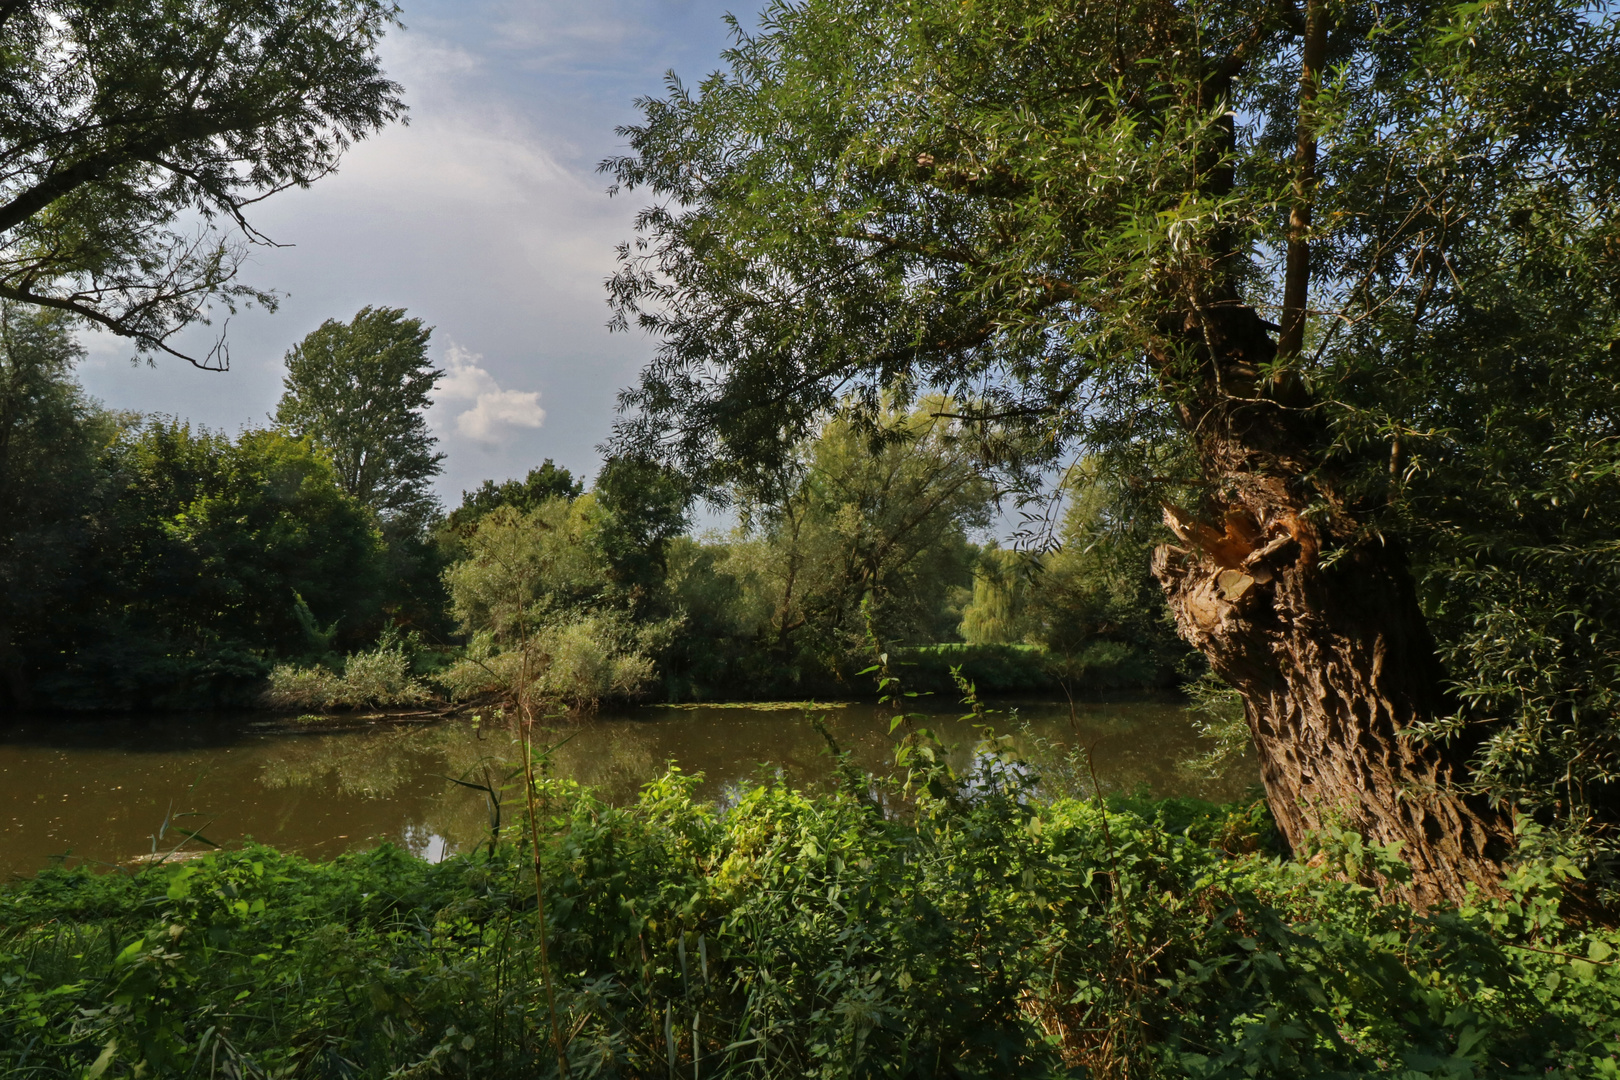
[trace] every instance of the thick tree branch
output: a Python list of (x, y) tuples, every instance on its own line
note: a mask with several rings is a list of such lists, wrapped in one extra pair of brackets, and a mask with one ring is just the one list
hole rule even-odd
[(232, 124), (199, 124), (187, 132), (176, 132), (130, 144), (87, 157), (66, 168), (51, 173), (0, 209), (0, 232), (9, 231), (83, 185), (101, 180), (120, 167), (140, 162), (155, 162), (155, 156), (179, 142), (221, 134), (237, 126)]
[(1325, 50), (1328, 21), (1325, 0), (1307, 0), (1300, 83), (1292, 206), (1290, 212), (1284, 285), (1284, 299), (1278, 354), (1284, 361), (1297, 357), (1303, 344), (1310, 279), (1310, 257), (1309, 236), (1316, 183), (1318, 144), (1314, 109)]
[(8, 299), (71, 313), (97, 324), (122, 337), (129, 338), (185, 361), (202, 370), (220, 372), (229, 370), (229, 354), (223, 334), (213, 345), (206, 356), (200, 359), (173, 349), (164, 339), (147, 332), (133, 329), (120, 320), (104, 313), (95, 307), (77, 302), (70, 298), (52, 296), (34, 292), (26, 288), (17, 288), (0, 283), (0, 298)]

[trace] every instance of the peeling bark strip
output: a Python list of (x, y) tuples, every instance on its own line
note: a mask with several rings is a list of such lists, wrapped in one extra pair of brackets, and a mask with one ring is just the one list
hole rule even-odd
[(1302, 847), (1310, 832), (1331, 823), (1348, 826), (1375, 843), (1397, 842), (1414, 875), (1404, 897), (1421, 906), (1462, 899), (1470, 882), (1491, 893), (1500, 892), (1500, 862), (1511, 836), (1506, 821), (1480, 798), (1461, 795), (1454, 785), (1466, 775), (1465, 750), (1400, 737), (1412, 723), (1434, 717), (1444, 705), (1440, 668), (1404, 561), (1393, 547), (1366, 545), (1343, 557), (1351, 566), (1325, 570), (1316, 559), (1322, 540), (1281, 478), (1237, 474), (1226, 477), (1233, 493), (1221, 530), (1170, 507), (1165, 521), (1186, 546), (1161, 546), (1154, 555), (1153, 572), (1165, 589), (1182, 634), (1208, 657), (1215, 671), (1242, 694), (1272, 811), (1291, 846)]

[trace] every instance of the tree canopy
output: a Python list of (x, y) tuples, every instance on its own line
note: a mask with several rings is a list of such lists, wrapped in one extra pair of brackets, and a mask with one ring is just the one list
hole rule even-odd
[(436, 505), (428, 484), (442, 469), (443, 453), (435, 452), (436, 441), (425, 419), (433, 388), (444, 373), (434, 368), (425, 353), (432, 330), (400, 309), (365, 307), (347, 324), (329, 319), (286, 354), (285, 390), (275, 413), (276, 422), (294, 435), (310, 438), (331, 454), (339, 483), (346, 492), (385, 519), (421, 525)]
[[(960, 4), (819, 0), (768, 7), (759, 34), (739, 34), (724, 71), (643, 102), (644, 122), (624, 129), (633, 151), (603, 164), (619, 188), (655, 194), (609, 288), (618, 326), (638, 325), (660, 338), (658, 356), (625, 400), (620, 440), (677, 455), (693, 468), (786, 447), (853, 382), (871, 401), (895, 380), (956, 390), (990, 416), (1027, 418), (1049, 432), (1054, 455), (1082, 440), (1106, 446), (1176, 434), (1176, 412), (1198, 408), (1204, 380), (1185, 341), (1184, 308), (1250, 305), (1280, 323), (1295, 183), (1303, 13), (1290, 3), (1183, 5), (1146, 2), (1104, 7), (1071, 0)], [(1331, 4), (1320, 17), (1333, 24), (1308, 120), (1314, 139), (1310, 349), (1286, 355), (1265, 374), (1284, 383), (1289, 369), (1318, 389), (1311, 404), (1364, 432), (1408, 409), (1442, 374), (1402, 360), (1414, 345), (1444, 343), (1458, 321), (1481, 318), (1471, 295), (1483, 280), (1516, 273), (1515, 249), (1546, 252), (1553, 221), (1601, 262), (1620, 160), (1614, 13), (1608, 4), (1543, 0), (1525, 4)], [(1609, 316), (1601, 308), (1582, 316), (1601, 343)]]
[[(1617, 562), (1582, 513), (1602, 505), (1614, 474), (1620, 143), (1620, 21), (1613, 3), (1163, 3), (812, 0), (773, 4), (704, 82), (645, 100), (626, 155), (604, 163), (617, 187), (651, 193), (609, 288), (617, 325), (653, 333), (657, 355), (624, 403), (618, 442), (717, 483), (759, 461), (779, 461), (833, 401), (852, 393), (874, 414), (889, 393), (948, 392), (983, 426), (985, 457), (1022, 483), (1075, 451), (1088, 451), (1169, 525), (1153, 564), (1183, 633), (1243, 695), (1275, 813), (1292, 842), (1337, 819), (1409, 854), (1417, 900), (1463, 896), (1466, 881), (1491, 890), (1511, 832), (1498, 799), (1528, 797), (1536, 785), (1498, 785), (1488, 764), (1530, 739), (1548, 766), (1582, 773), (1561, 795), (1533, 792), (1543, 819), (1576, 828), (1614, 785), (1616, 710), (1585, 692), (1603, 672), (1576, 627), (1614, 641), (1615, 615), (1599, 600), (1530, 584), (1556, 562), (1585, 582), (1613, 581)], [(1556, 621), (1559, 686), (1484, 671), (1525, 671), (1539, 647), (1529, 633), (1475, 635), (1474, 627), (1507, 625), (1521, 587)], [(1466, 486), (1489, 477), (1493, 498), (1465, 508)]]
[(27, 642), (60, 606), (64, 594), (82, 590), (80, 557), (94, 530), (85, 512), (95, 499), (100, 479), (96, 465), (99, 453), (115, 434), (116, 424), (92, 405), (71, 379), (71, 368), (83, 354), (63, 316), (0, 299), (0, 704), (29, 701), (30, 665)]
[(446, 525), (457, 534), (470, 534), (479, 521), (500, 507), (509, 505), (520, 512), (529, 512), (552, 498), (573, 499), (583, 492), (583, 484), (575, 479), (567, 468), (558, 468), (548, 457), (539, 468), (530, 469), (523, 480), (509, 479), (498, 484), (493, 480), (485, 480), (478, 489), (463, 492), (461, 505), (447, 516)]
[(769, 613), (765, 619), (777, 648), (789, 657), (798, 652), (834, 667), (850, 653), (865, 653), (868, 616), (885, 641), (909, 644), (954, 640), (959, 614), (950, 603), (950, 592), (970, 579), (971, 551), (967, 533), (988, 527), (992, 511), (992, 490), (980, 473), (958, 425), (934, 414), (950, 405), (937, 399), (915, 409), (890, 406), (874, 417), (878, 446), (847, 411), (832, 413), (763, 496), (745, 491), (740, 500), (747, 526), (734, 545), (730, 561)]
[[(251, 205), (280, 190), (305, 186), (334, 170), (348, 146), (404, 114), (400, 87), (383, 73), (375, 47), (399, 9), (391, 0), (184, 0), (156, 5), (138, 0), (12, 0), (0, 8), (0, 297), (63, 310), (133, 340), (138, 350), (177, 353), (168, 343), (177, 330), (205, 316), (210, 302), (274, 301), (271, 295), (234, 281), (246, 242), (264, 241), (247, 217)], [(193, 363), (224, 367), (227, 357), (219, 348)], [(238, 241), (221, 240), (219, 224), (237, 230)]]

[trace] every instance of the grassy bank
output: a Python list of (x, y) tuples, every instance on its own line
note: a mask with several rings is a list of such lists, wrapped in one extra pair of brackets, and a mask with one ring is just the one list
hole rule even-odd
[(976, 644), (954, 643), (894, 648), (894, 667), (904, 675), (908, 688), (937, 693), (951, 693), (957, 687), (956, 674), (977, 686), (981, 692), (1000, 695), (1039, 694), (1088, 694), (1124, 690), (1174, 690), (1185, 679), (1143, 649), (1111, 641), (1098, 641), (1072, 654), (1056, 654), (1042, 646), (1026, 644)]
[[(1558, 869), (1529, 864), (1511, 879), (1512, 899), (1427, 916), (1377, 901), (1365, 881), (1401, 867), (1350, 837), (1332, 837), (1306, 862), (1266, 854), (1264, 810), (1187, 803), (1031, 802), (1021, 781), (992, 759), (991, 768), (944, 798), (914, 802), (852, 773), (846, 791), (813, 798), (782, 787), (751, 787), (723, 811), (694, 800), (691, 779), (676, 773), (648, 786), (638, 804), (612, 809), (567, 782), (541, 781), (542, 860), (558, 1026), (573, 1076), (938, 1076), (1615, 1076), (1620, 1039), (1620, 935), (1568, 926), (1557, 915)], [(258, 1076), (548, 1076), (559, 1070), (536, 935), (536, 898), (528, 850), (511, 824), (474, 854), (431, 866), (389, 846), (320, 865), (258, 846), (122, 875), (53, 870), (0, 892), (0, 1073), (9, 1077)]]
[[(475, 660), (462, 649), (409, 649), (390, 639), (376, 649), (349, 655), (339, 667), (280, 665), (272, 671), (260, 704), (279, 711), (329, 713), (371, 708), (474, 708), (516, 698), (517, 653)], [(1063, 698), (1138, 691), (1173, 691), (1186, 680), (1142, 650), (1105, 640), (1071, 655), (1056, 655), (1040, 645), (951, 643), (893, 648), (891, 664), (909, 688), (925, 693), (957, 695), (959, 677), (988, 695)], [(545, 650), (548, 678), (533, 680), (537, 709), (567, 705), (583, 711), (604, 703), (710, 704), (779, 703), (795, 695), (843, 700), (873, 697), (876, 686), (859, 668), (871, 659), (847, 657), (838, 671), (804, 675), (791, 682), (732, 686), (725, 695), (697, 694), (695, 688), (675, 680), (662, 684), (650, 681), (633, 695), (616, 693), (610, 667), (603, 655), (580, 656), (586, 645), (578, 640)]]

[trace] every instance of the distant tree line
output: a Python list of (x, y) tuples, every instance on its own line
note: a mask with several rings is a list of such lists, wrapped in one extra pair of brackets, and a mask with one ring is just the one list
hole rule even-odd
[[(4, 699), (11, 708), (58, 706), (101, 708), (198, 706), (250, 701), (276, 658), (304, 656), (328, 647), (365, 645), (389, 623), (436, 628), (442, 621), (434, 554), (422, 532), (433, 502), (418, 480), (361, 487), (368, 478), (339, 470), (341, 448), (300, 430), (298, 406), (315, 401), (290, 372), (283, 410), (296, 422), (228, 437), (168, 417), (112, 412), (89, 400), (73, 381), (71, 367), (80, 354), (66, 316), (7, 302), (0, 307), (0, 576), (0, 649), (4, 649)], [(421, 422), (411, 382), (401, 380), (393, 404), (379, 400), (373, 414), (408, 413)], [(397, 336), (413, 342), (415, 371), (426, 367), (421, 324), (390, 314)], [(332, 323), (310, 337), (332, 336)]]
[[(738, 523), (728, 534), (691, 534), (691, 487), (671, 470), (633, 459), (610, 459), (590, 487), (548, 459), (520, 480), (486, 481), (445, 514), (430, 491), (443, 459), (423, 416), (440, 373), (427, 358), (431, 329), (398, 308), (364, 308), (350, 322), (327, 321), (288, 352), (285, 390), (271, 426), (226, 436), (172, 418), (108, 411), (86, 397), (72, 377), (79, 352), (68, 316), (11, 303), (0, 305), (0, 637), (7, 708), (171, 708), (253, 704), (274, 669), (344, 671), (345, 656), (407, 649), (414, 675), (438, 674), (441, 694), (509, 694), (528, 649), (531, 692), (577, 707), (615, 699), (862, 693), (869, 634), (898, 649), (961, 643), (1038, 653), (1019, 669), (1027, 689), (1089, 649), (1115, 677), (1139, 684), (1174, 682), (1180, 650), (1140, 561), (1109, 555), (1143, 548), (1129, 521), (1105, 523), (1097, 483), (1076, 486), (1064, 544), (1042, 556), (976, 545), (993, 519), (994, 495), (942, 399), (886, 410), (874, 428), (835, 408), (776, 477), (732, 492)], [(348, 693), (317, 680), (330, 704)]]
[[(870, 693), (869, 681), (858, 678), (876, 645), (902, 650), (905, 664), (947, 672), (928, 650), (941, 645), (978, 645), (994, 655), (1012, 648), (1029, 653), (1006, 689), (1054, 690), (1067, 678), (1077, 686), (1176, 684), (1189, 653), (1178, 641), (1143, 565), (1126, 554), (1140, 552), (1149, 535), (1131, 521), (1101, 521), (1097, 490), (1075, 490), (1063, 544), (1045, 554), (1020, 554), (972, 542), (991, 525), (995, 499), (941, 399), (885, 412), (875, 430), (865, 430), (835, 409), (772, 483), (735, 491), (736, 527), (693, 535), (687, 526), (688, 495), (676, 474), (648, 463), (614, 459), (584, 494), (549, 463), (527, 480), (470, 493), (441, 529), (441, 550), (455, 549), (445, 577), (456, 624), (468, 643), (468, 656), (444, 676), (457, 693), (511, 693), (521, 672), (549, 672), (531, 685), (538, 696), (577, 704), (641, 695), (676, 700)], [(1011, 616), (994, 625), (985, 612), (1004, 606), (1009, 574), (1021, 580)]]

